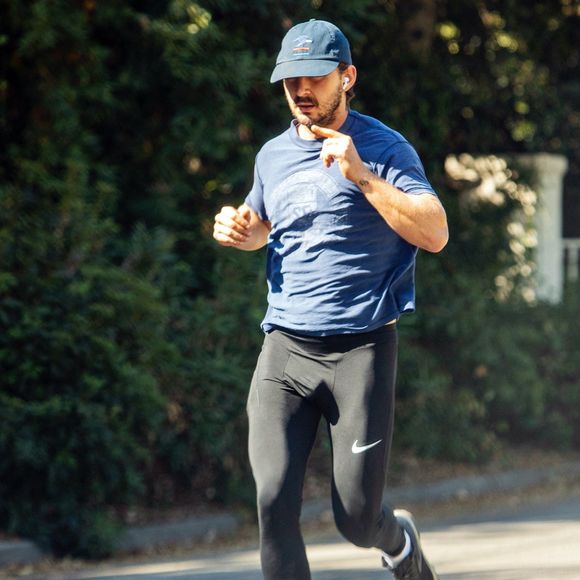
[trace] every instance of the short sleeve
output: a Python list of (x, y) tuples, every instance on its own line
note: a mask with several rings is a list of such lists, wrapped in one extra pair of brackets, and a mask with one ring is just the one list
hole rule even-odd
[(413, 147), (407, 141), (400, 141), (391, 146), (386, 154), (386, 163), (379, 173), (386, 181), (390, 183), (398, 189), (409, 194), (429, 193), (437, 195), (427, 178), (422, 164), (418, 155)]
[(252, 188), (246, 197), (245, 202), (253, 211), (257, 213), (261, 220), (268, 220), (264, 200), (263, 184), (259, 174), (258, 165), (258, 160), (257, 157), (254, 167), (254, 179)]

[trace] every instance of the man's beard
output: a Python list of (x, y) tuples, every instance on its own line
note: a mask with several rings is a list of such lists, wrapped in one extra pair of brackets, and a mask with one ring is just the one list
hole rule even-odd
[(313, 99), (307, 97), (303, 98), (296, 98), (293, 102), (288, 99), (292, 113), (299, 123), (308, 127), (315, 125), (326, 127), (330, 125), (335, 121), (342, 99), (342, 89), (339, 85), (331, 102), (326, 106), (321, 108), (318, 114), (311, 116), (302, 113), (297, 106), (300, 104), (312, 104), (318, 107), (318, 102)]

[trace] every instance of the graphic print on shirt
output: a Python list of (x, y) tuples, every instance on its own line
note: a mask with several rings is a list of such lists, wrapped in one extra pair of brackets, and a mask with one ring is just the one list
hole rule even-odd
[[(345, 207), (344, 200), (338, 198), (339, 194), (344, 198), (349, 193), (343, 193), (335, 179), (325, 171), (314, 169), (310, 170), (299, 171), (291, 175), (278, 184), (269, 197), (268, 202), (268, 214), (273, 217), (273, 230), (281, 235), (287, 234), (294, 236), (297, 241), (312, 243), (323, 241), (324, 236), (333, 231), (338, 224), (343, 222), (347, 214)], [(343, 203), (337, 204), (337, 200)]]

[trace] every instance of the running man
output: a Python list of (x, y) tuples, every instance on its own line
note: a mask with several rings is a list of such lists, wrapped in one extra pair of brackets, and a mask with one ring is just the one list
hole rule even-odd
[(427, 179), (416, 152), (403, 136), (375, 119), (351, 110), (349, 104), (357, 77), (347, 39), (337, 27), (325, 21), (313, 20), (294, 26), (284, 37), (270, 82), (281, 81), (293, 119), (288, 130), (265, 144), (256, 157), (253, 186), (241, 207), (223, 207), (215, 219), (214, 238), (221, 245), (252, 251), (267, 245), (268, 308), (262, 325), (266, 338), (252, 379), (247, 406), (249, 421), (249, 457), (257, 488), (262, 570), (266, 580), (309, 580), (310, 572), (299, 522), (306, 465), (321, 417), (327, 425), (333, 457), (332, 504), (337, 527), (347, 540), (359, 546), (379, 549), (382, 562), (398, 579), (430, 580), (438, 577), (424, 556), (412, 514), (383, 505), (382, 500), (393, 429), (398, 317), (415, 309), (414, 273), (417, 248), (437, 253), (448, 243), (446, 213)]

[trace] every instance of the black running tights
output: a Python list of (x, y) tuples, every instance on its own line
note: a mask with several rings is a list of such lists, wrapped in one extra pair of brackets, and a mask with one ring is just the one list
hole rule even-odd
[(368, 333), (322, 337), (303, 337), (276, 330), (266, 336), (253, 378), (248, 400), (250, 460), (257, 488), (262, 570), (266, 580), (310, 580), (310, 573), (299, 523), (305, 470), (321, 417), (327, 423), (333, 457), (332, 504), (336, 525), (345, 538), (358, 546), (378, 548), (395, 554), (403, 545), (403, 535), (390, 507), (383, 505), (382, 499), (393, 428), (397, 341), (397, 326), (393, 324)]

